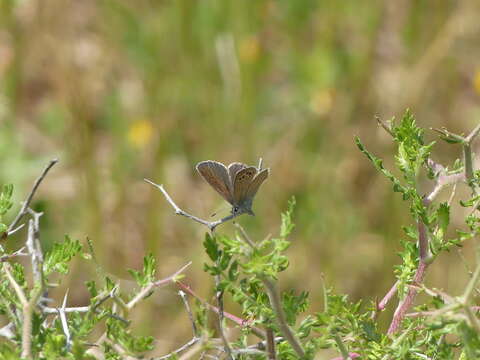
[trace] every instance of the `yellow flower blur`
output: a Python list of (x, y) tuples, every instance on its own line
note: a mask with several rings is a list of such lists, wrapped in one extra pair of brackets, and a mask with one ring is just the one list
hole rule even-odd
[(151, 141), (153, 133), (153, 127), (152, 123), (148, 120), (135, 120), (130, 126), (128, 130), (128, 141), (133, 147), (140, 148), (145, 146)]
[(252, 63), (256, 61), (260, 54), (260, 45), (257, 36), (251, 36), (246, 38), (240, 41), (239, 48), (239, 56), (242, 62), (248, 63)]
[(475, 73), (474, 76), (473, 80), (473, 84), (475, 91), (479, 96), (480, 94), (480, 68), (477, 68)]

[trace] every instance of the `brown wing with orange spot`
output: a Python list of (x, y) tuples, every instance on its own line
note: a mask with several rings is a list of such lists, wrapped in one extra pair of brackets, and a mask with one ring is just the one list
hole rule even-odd
[(257, 173), (257, 169), (254, 167), (246, 167), (236, 173), (235, 178), (233, 184), (233, 193), (234, 203), (238, 205), (239, 204), (243, 203), (247, 196), (248, 190), (252, 181)]
[(262, 183), (268, 178), (269, 174), (269, 169), (264, 169), (257, 174), (251, 183), (248, 189), (246, 197), (252, 199), (253, 199)]

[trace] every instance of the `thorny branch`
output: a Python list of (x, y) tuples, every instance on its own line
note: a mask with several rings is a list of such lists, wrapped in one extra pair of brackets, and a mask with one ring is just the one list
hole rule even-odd
[[(251, 330), (253, 334), (262, 339), (266, 339), (266, 334), (260, 329), (256, 327), (250, 325), (248, 321), (238, 317), (225, 311), (224, 312), (224, 317), (229, 320), (242, 327), (247, 327)], [(199, 301), (208, 309), (212, 311), (217, 314), (219, 313), (219, 309), (204, 300), (193, 291), (189, 286), (179, 281), (175, 283), (183, 290), (187, 293), (195, 298)]]
[(58, 162), (58, 159), (53, 159), (46, 166), (41, 174), (36, 180), (29, 194), (23, 204), (19, 212), (8, 228), (7, 236), (14, 232), (15, 228), (19, 222), (28, 211), (29, 206), (38, 188), (48, 173), (51, 168)]
[(186, 212), (179, 207), (177, 205), (170, 196), (167, 192), (162, 185), (157, 184), (147, 179), (143, 179), (148, 183), (158, 188), (172, 207), (177, 215), (181, 215), (206, 226), (213, 232), (217, 226), (218, 226), (233, 219), (242, 214), (241, 212), (232, 214), (225, 217), (219, 220), (210, 222), (199, 218)]
[(153, 360), (164, 360), (169, 358), (175, 355), (177, 355), (191, 347), (203, 339), (199, 336), (197, 327), (185, 293), (181, 290), (179, 290), (179, 294), (182, 299), (192, 326), (193, 337), (188, 342), (176, 349), (172, 351), (168, 354), (158, 358), (150, 359)]

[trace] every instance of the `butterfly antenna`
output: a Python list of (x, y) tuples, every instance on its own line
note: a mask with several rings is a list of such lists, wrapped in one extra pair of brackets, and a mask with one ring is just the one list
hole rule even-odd
[(263, 159), (261, 156), (259, 159), (258, 167), (258, 171), (260, 171), (262, 169)]
[(226, 210), (224, 209), (228, 209), (224, 206), (226, 205), (222, 205), (218, 206), (216, 210), (210, 215), (210, 217), (214, 217), (215, 216), (220, 212)]

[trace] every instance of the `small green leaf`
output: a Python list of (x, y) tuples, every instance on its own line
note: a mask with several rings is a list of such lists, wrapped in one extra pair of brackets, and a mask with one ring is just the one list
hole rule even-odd
[(204, 242), (203, 243), (206, 252), (210, 259), (215, 262), (218, 258), (220, 254), (217, 243), (215, 237), (212, 236), (208, 233), (206, 233)]
[(78, 240), (73, 240), (66, 234), (65, 239), (62, 243), (55, 243), (50, 251), (46, 254), (44, 264), (43, 266), (45, 275), (48, 275), (55, 271), (64, 274), (68, 273), (68, 262), (76, 255), (82, 250), (82, 246)]

